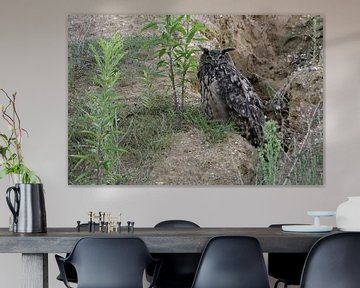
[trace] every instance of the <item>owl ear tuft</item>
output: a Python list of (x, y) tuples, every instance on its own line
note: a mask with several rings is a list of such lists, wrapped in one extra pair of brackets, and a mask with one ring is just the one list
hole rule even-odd
[(234, 48), (224, 48), (226, 49), (222, 49), (221, 51), (223, 55), (228, 52), (233, 51), (236, 49)]
[(209, 49), (206, 48), (200, 45), (197, 46), (203, 51), (203, 53), (209, 54)]

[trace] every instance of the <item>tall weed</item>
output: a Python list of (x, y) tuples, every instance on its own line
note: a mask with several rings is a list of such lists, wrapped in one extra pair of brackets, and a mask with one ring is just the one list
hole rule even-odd
[(120, 95), (113, 89), (120, 79), (120, 75), (119, 64), (124, 55), (122, 40), (117, 34), (108, 40), (100, 39), (97, 45), (90, 45), (96, 64), (96, 72), (94, 78), (94, 82), (98, 87), (95, 92), (89, 92), (86, 96), (86, 101), (80, 110), (81, 116), (76, 119), (78, 122), (75, 127), (69, 127), (69, 159), (70, 169), (69, 173), (75, 173), (68, 178), (76, 184), (86, 183), (87, 184), (115, 184), (121, 182), (122, 177), (119, 173), (119, 156), (127, 151), (124, 147), (119, 146), (120, 140), (124, 132), (123, 129), (121, 115), (122, 103)]
[[(188, 73), (196, 71), (197, 63), (195, 53), (197, 49), (192, 42), (195, 41), (203, 41), (205, 38), (199, 37), (200, 33), (205, 31), (206, 26), (200, 22), (196, 21), (192, 21), (189, 15), (182, 15), (178, 16), (172, 15), (166, 15), (158, 22), (150, 22), (143, 28), (146, 30), (154, 28), (158, 29), (160, 35), (158, 39), (158, 47), (157, 54), (159, 59), (157, 63), (158, 69), (165, 71), (169, 80), (170, 80), (174, 106), (174, 111), (178, 115), (184, 111), (184, 100), (186, 92), (186, 84), (188, 80)], [(180, 90), (180, 98), (179, 94), (178, 90)]]
[(281, 147), (281, 137), (278, 124), (275, 121), (271, 120), (265, 123), (264, 130), (264, 141), (263, 145), (259, 148), (258, 155), (259, 159), (258, 168), (258, 183), (264, 185), (274, 185), (278, 183), (277, 175), (279, 170)]

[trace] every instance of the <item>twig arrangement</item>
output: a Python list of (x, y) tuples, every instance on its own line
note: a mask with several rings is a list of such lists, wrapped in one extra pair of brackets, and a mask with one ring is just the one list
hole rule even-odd
[(0, 166), (2, 169), (0, 172), (0, 179), (8, 175), (19, 175), (20, 177), (19, 181), (23, 183), (40, 183), (41, 181), (39, 177), (24, 164), (21, 148), (22, 140), (24, 133), (28, 134), (26, 130), (21, 127), (21, 120), (16, 107), (16, 92), (11, 95), (8, 94), (4, 89), (0, 88), (0, 92), (4, 95), (7, 101), (7, 105), (0, 105), (2, 118), (4, 119), (8, 127), (10, 135), (5, 134), (7, 133), (0, 132), (0, 141), (2, 142), (0, 145)]

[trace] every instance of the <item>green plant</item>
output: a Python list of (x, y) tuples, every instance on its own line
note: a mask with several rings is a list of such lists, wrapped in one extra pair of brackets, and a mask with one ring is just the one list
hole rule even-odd
[(24, 133), (27, 134), (27, 132), (21, 125), (20, 117), (16, 108), (16, 93), (9, 95), (5, 90), (1, 89), (2, 94), (6, 96), (7, 104), (5, 105), (0, 105), (1, 109), (2, 117), (5, 121), (9, 129), (9, 134), (1, 132), (0, 135), (0, 140), (3, 144), (0, 144), (0, 155), (1, 159), (0, 166), (2, 169), (0, 172), (0, 179), (10, 175), (16, 174), (20, 176), (19, 180), (23, 183), (40, 183), (41, 181), (37, 175), (25, 165), (21, 149), (22, 141)]
[[(157, 28), (159, 30), (160, 34), (158, 42), (159, 49), (157, 50), (158, 60), (157, 65), (158, 69), (163, 69), (167, 70), (167, 76), (170, 80), (175, 112), (178, 115), (184, 111), (184, 101), (186, 89), (187, 78), (188, 72), (195, 72), (197, 64), (195, 53), (197, 50), (192, 42), (205, 40), (198, 35), (207, 29), (201, 22), (196, 21), (192, 21), (189, 15), (182, 15), (178, 16), (170, 15), (166, 15), (158, 22), (149, 22), (143, 29)], [(180, 100), (178, 94), (178, 87), (180, 87)]]
[(155, 114), (161, 114), (165, 113), (168, 119), (169, 114), (174, 114), (171, 105), (171, 99), (168, 94), (164, 91), (158, 91), (154, 86), (155, 80), (159, 73), (155, 72), (148, 69), (143, 69), (143, 75), (139, 77), (142, 81), (143, 90), (141, 94), (141, 100), (139, 108), (138, 113)]
[[(117, 67), (121, 67), (121, 77), (107, 93), (103, 93), (104, 89), (99, 84), (95, 87), (90, 81), (84, 82), (85, 77), (75, 80), (88, 88), (86, 93), (81, 90), (74, 91), (69, 99), (69, 132), (68, 136), (69, 154), (69, 184), (111, 184), (146, 183), (153, 165), (171, 144), (174, 131), (175, 114), (172, 108), (172, 98), (164, 91), (158, 91), (156, 85), (156, 78), (160, 72), (149, 68), (144, 65), (154, 59), (154, 42), (155, 36), (132, 35), (123, 39), (123, 50), (126, 50), (126, 54), (120, 61)], [(126, 98), (119, 95), (115, 90), (132, 81), (139, 83), (140, 78), (143, 89), (139, 94), (133, 93)], [(93, 42), (89, 57), (96, 66), (94, 51), (102, 56), (102, 49), (97, 42)], [(100, 133), (99, 127), (103, 127), (103, 131), (111, 131), (104, 134)], [(96, 68), (95, 78), (100, 71)], [(91, 75), (91, 71), (87, 71), (87, 75)], [(84, 56), (90, 53), (84, 51)], [(99, 150), (95, 147), (104, 147)], [(113, 148), (120, 149), (115, 152)]]
[(142, 105), (145, 109), (149, 110), (153, 108), (153, 103), (152, 99), (155, 92), (153, 85), (153, 80), (150, 72), (146, 70), (143, 70), (143, 76), (140, 77), (141, 81), (142, 80), (144, 88), (144, 91), (142, 99)]
[(311, 61), (314, 66), (319, 60), (322, 43), (321, 39), (322, 35), (322, 21), (320, 16), (314, 16), (311, 20), (310, 30), (307, 36), (310, 38), (311, 44), (310, 42), (310, 47)]
[(263, 145), (259, 148), (258, 153), (258, 183), (265, 185), (273, 185), (277, 184), (279, 179), (277, 179), (278, 173), (280, 166), (281, 139), (279, 131), (279, 126), (275, 121), (271, 120), (265, 123), (264, 130), (264, 141)]
[(97, 91), (88, 93), (87, 100), (84, 105), (78, 113), (82, 115), (76, 119), (82, 121), (80, 123), (69, 122), (76, 127), (70, 127), (71, 132), (69, 139), (69, 144), (74, 151), (69, 156), (71, 171), (81, 170), (73, 181), (80, 184), (85, 178), (87, 183), (106, 184), (115, 184), (122, 180), (118, 168), (120, 155), (127, 151), (119, 145), (124, 132), (123, 130), (121, 114), (122, 103), (121, 98), (113, 88), (119, 81), (121, 77), (119, 66), (120, 62), (124, 55), (122, 40), (118, 35), (114, 35), (110, 40), (100, 39), (97, 45), (90, 45), (96, 64), (96, 72), (94, 78), (94, 83), (98, 86)]
[(96, 73), (94, 79), (95, 84), (104, 89), (105, 91), (113, 88), (120, 79), (121, 75), (119, 68), (118, 69), (120, 62), (125, 54), (123, 47), (123, 42), (119, 35), (115, 34), (110, 40), (102, 39), (98, 40), (98, 45), (90, 45), (90, 48), (94, 56), (96, 64), (95, 69)]

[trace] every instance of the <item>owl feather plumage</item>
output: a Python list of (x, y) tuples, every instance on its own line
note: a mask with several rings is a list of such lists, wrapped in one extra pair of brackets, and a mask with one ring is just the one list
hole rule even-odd
[(200, 59), (198, 71), (198, 78), (200, 83), (201, 103), (202, 108), (207, 116), (211, 119), (223, 121), (234, 120), (239, 128), (240, 134), (248, 140), (252, 145), (257, 146), (261, 144), (263, 137), (263, 127), (265, 119), (262, 102), (249, 81), (235, 66), (228, 52), (234, 50), (231, 48), (210, 50), (203, 47), (199, 47), (204, 51)]

